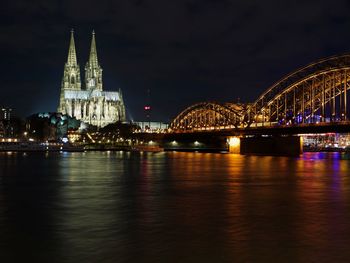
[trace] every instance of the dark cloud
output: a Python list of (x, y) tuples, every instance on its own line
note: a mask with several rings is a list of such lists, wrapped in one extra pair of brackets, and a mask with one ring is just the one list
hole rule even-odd
[(112, 90), (122, 88), (129, 112), (137, 119), (143, 119), (143, 109), (147, 89), (151, 89), (154, 119), (169, 120), (184, 107), (198, 101), (208, 100), (233, 101), (239, 97), (244, 101), (252, 101), (271, 84), (295, 69), (322, 57), (348, 52), (350, 20), (348, 13), (350, 5), (348, 1), (336, 0), (331, 3), (316, 1), (273, 1), (243, 0), (239, 1), (199, 0), (179, 0), (175, 1), (155, 0), (113, 1), (50, 1), (38, 0), (34, 2), (22, 0), (4, 3), (0, 12), (0, 46), (2, 53), (0, 68), (2, 75), (2, 93), (0, 103), (15, 107), (23, 116), (35, 111), (55, 110), (58, 99), (63, 67), (67, 54), (70, 27), (75, 27), (78, 58), (82, 70), (87, 59), (91, 30), (96, 29), (98, 52), (104, 72), (105, 89)]

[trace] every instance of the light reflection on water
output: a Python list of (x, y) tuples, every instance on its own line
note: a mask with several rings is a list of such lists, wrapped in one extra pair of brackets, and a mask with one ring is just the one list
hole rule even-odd
[(231, 154), (196, 153), (175, 153), (86, 152), (82, 153), (51, 153), (47, 154), (33, 153), (0, 153), (0, 251), (7, 261), (78, 262), (223, 262), (241, 261), (252, 262), (314, 262), (345, 261), (350, 258), (348, 247), (350, 239), (350, 194), (350, 163), (345, 153), (306, 153), (298, 158), (258, 156), (243, 156)]

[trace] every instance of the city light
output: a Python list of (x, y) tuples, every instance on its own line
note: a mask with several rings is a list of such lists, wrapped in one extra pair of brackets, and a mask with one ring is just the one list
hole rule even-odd
[(232, 147), (238, 147), (236, 146), (240, 145), (240, 139), (237, 137), (230, 137), (228, 140), (229, 146)]
[(239, 137), (229, 137), (227, 141), (228, 143), (229, 148), (229, 152), (232, 153), (238, 154), (240, 153), (240, 149), (241, 141)]

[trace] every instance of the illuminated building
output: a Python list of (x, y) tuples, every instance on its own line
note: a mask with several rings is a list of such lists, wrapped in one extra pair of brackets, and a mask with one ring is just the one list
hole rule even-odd
[(160, 122), (148, 121), (146, 122), (134, 122), (134, 124), (140, 127), (140, 132), (147, 132), (145, 131), (152, 132), (163, 132), (168, 129), (168, 124), (166, 123)]
[(92, 38), (89, 59), (85, 67), (85, 86), (82, 87), (80, 75), (80, 68), (77, 59), (73, 31), (71, 31), (71, 36), (67, 61), (64, 67), (64, 72), (61, 87), (60, 101), (58, 108), (58, 112), (68, 115), (89, 124), (101, 127), (117, 121), (125, 121), (125, 108), (121, 91), (115, 92), (103, 91), (102, 69), (98, 61), (95, 37), (95, 32), (92, 33)]
[(0, 117), (0, 121), (3, 120), (10, 121), (11, 119), (12, 113), (12, 109), (10, 108), (3, 107), (2, 109), (1, 107)]
[(0, 110), (0, 136), (1, 138), (6, 137), (11, 137), (15, 135), (15, 129), (12, 116), (13, 112), (13, 109), (11, 108), (5, 107), (1, 107)]

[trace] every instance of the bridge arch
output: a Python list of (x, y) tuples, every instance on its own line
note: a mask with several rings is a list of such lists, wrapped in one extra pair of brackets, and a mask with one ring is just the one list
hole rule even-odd
[(244, 105), (240, 104), (227, 103), (209, 102), (202, 102), (190, 106), (184, 110), (170, 123), (169, 128), (174, 131), (201, 130), (231, 128), (237, 127), (241, 123), (244, 116)]
[(246, 114), (249, 121), (249, 125), (282, 125), (314, 123), (348, 120), (348, 115), (349, 111), (347, 102), (350, 88), (350, 55), (343, 55), (320, 60), (314, 63), (308, 65), (288, 75), (270, 87), (253, 103), (248, 106)]

